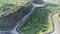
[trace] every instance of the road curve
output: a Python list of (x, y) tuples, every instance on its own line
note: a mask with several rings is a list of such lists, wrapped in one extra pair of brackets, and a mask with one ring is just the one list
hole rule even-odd
[(17, 22), (17, 24), (13, 30), (10, 32), (14, 34), (19, 34), (16, 30), (19, 26), (20, 28), (20, 24), (22, 27), (22, 23), (28, 18), (28, 16), (32, 15), (31, 14), (35, 9), (35, 7), (32, 7), (31, 12), (27, 14), (27, 15), (23, 17), (22, 22), (21, 20)]

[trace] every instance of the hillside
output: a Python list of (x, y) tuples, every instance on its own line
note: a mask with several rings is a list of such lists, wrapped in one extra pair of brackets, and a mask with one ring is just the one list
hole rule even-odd
[[(12, 28), (14, 28), (15, 25), (16, 25), (16, 24), (23, 16), (26, 15), (30, 10), (32, 6), (29, 7), (29, 5), (28, 5), (29, 3), (28, 2), (9, 2), (9, 1), (8, 2), (1, 0), (0, 1), (3, 1), (3, 2), (0, 2), (0, 28), (1, 30), (11, 30)], [(27, 3), (28, 3), (28, 4)]]

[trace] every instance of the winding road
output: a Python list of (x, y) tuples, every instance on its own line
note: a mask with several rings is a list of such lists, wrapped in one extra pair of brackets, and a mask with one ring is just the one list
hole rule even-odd
[[(17, 28), (21, 26), (19, 25), (23, 25), (21, 24), (25, 22), (24, 21), (28, 18), (29, 14), (30, 16), (32, 12), (33, 14), (33, 12), (35, 8), (34, 6), (33, 8), (32, 8), (30, 13), (29, 13), (21, 19), (20, 19), (18, 23), (17, 21), (17, 24), (13, 30), (11, 31), (10, 32), (14, 34), (20, 34), (17, 32)], [(21, 22), (21, 20), (22, 20), (22, 21)]]
[[(25, 20), (34, 12), (35, 8), (39, 7), (43, 7), (49, 3), (45, 3), (41, 5), (40, 4), (38, 5), (33, 5), (32, 10), (31, 8), (31, 12), (30, 12), (25, 16), (17, 22), (17, 24), (13, 30), (11, 31), (10, 32), (14, 34), (19, 34), (17, 31), (18, 26), (19, 27), (23, 25)], [(20, 25), (20, 26), (19, 26), (19, 25)]]
[[(17, 23), (17, 24), (13, 30), (9, 31), (8, 30), (9, 33), (12, 34), (10, 33), (15, 34), (20, 34), (17, 30), (17, 28), (23, 25), (25, 20), (34, 12), (35, 8), (42, 7), (48, 4), (49, 3), (45, 3), (41, 5), (40, 4), (34, 5), (36, 4), (32, 4), (33, 6), (30, 13), (29, 13), (25, 16), (21, 18), (23, 19), (20, 19)], [(58, 31), (59, 31), (57, 25), (57, 21), (55, 17), (55, 14), (57, 14), (56, 12), (53, 16), (52, 14), (52, 22), (54, 25), (53, 24), (54, 30), (52, 33), (48, 33), (51, 34), (59, 34)], [(4, 33), (0, 33), (0, 34), (4, 34), (6, 33), (6, 34), (9, 34), (7, 33), (6, 32), (7, 32), (7, 31), (3, 31), (5, 32), (5, 33)]]
[[(41, 4), (37, 5), (33, 5), (33, 6), (30, 12), (25, 16), (20, 19), (17, 23), (17, 24), (13, 30), (9, 31), (1, 31), (0, 34), (9, 34), (9, 33), (12, 34), (10, 33), (15, 34), (20, 34), (17, 30), (17, 28), (23, 25), (25, 20), (34, 12), (35, 8), (42, 7), (43, 7), (47, 4), (49, 3), (45, 3), (43, 4), (39, 5)], [(4, 32), (5, 33), (3, 33), (3, 32)]]
[[(40, 7), (42, 7), (46, 5), (47, 4), (49, 3), (44, 3), (44, 4), (37, 6), (33, 5), (33, 6), (30, 13), (29, 13), (17, 22), (17, 24), (13, 30), (11, 31), (10, 32), (14, 34), (20, 34), (15, 30), (19, 27), (23, 25), (25, 20), (34, 12), (35, 8)], [(19, 26), (19, 25), (20, 25), (20, 26)]]

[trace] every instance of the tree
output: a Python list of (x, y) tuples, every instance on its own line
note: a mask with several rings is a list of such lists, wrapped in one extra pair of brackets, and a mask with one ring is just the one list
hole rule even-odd
[(59, 16), (60, 18), (60, 13)]

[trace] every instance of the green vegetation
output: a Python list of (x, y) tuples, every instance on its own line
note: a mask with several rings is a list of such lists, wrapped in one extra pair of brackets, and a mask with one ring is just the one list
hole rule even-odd
[(24, 34), (38, 34), (44, 32), (48, 32), (50, 27), (50, 23), (48, 21), (48, 15), (54, 12), (59, 11), (60, 11), (60, 5), (54, 4), (48, 4), (46, 7), (42, 8), (37, 8), (33, 14), (28, 18), (20, 29), (21, 33)]
[(22, 3), (19, 4), (15, 2), (0, 2), (0, 17), (8, 15), (11, 13), (16, 12), (16, 10), (20, 9), (17, 7), (21, 7), (20, 8), (26, 4)]
[[(0, 4), (0, 17), (8, 15), (9, 13), (13, 13), (12, 10), (17, 7), (16, 5), (18, 4), (10, 3), (4, 2), (6, 3), (2, 2)], [(16, 6), (16, 7), (15, 8), (15, 6)]]
[(59, 16), (60, 18), (60, 13)]
[(42, 0), (33, 0), (32, 2), (35, 4), (42, 4)]
[[(24, 24), (20, 29), (21, 30), (23, 34), (36, 34), (43, 32), (48, 31), (48, 30), (50, 27), (49, 23), (48, 22), (48, 13), (52, 12), (48, 10), (50, 9), (40, 8), (38, 8), (30, 17), (26, 20)], [(44, 10), (43, 11), (43, 9), (44, 9)], [(31, 33), (29, 33), (29, 32), (30, 32)]]
[[(32, 6), (31, 5), (29, 5), (29, 2), (0, 2), (0, 30), (11, 30), (12, 28), (14, 28), (15, 25), (16, 25), (16, 24), (24, 16), (31, 11)], [(47, 32), (49, 29), (50, 28), (50, 25), (48, 21), (48, 15), (54, 12), (56, 12), (56, 11), (60, 11), (60, 5), (57, 6), (56, 4), (49, 4), (46, 7), (43, 7), (43, 8), (37, 8), (34, 13), (28, 18), (20, 29), (23, 34), (38, 34), (43, 32)], [(40, 3), (38, 0), (33, 0), (33, 1), (32, 0), (28, 0), (28, 1), (32, 1), (33, 3), (38, 3), (38, 2)], [(2, 1), (2, 0), (1, 0)], [(4, 1), (4, 0), (3, 1)], [(27, 0), (26, 0), (27, 1)], [(40, 0), (41, 1), (41, 0)]]
[[(19, 20), (30, 11), (32, 6), (27, 4), (28, 2), (27, 3), (25, 2), (18, 3), (14, 2), (0, 2), (0, 30), (11, 30), (13, 27), (14, 29), (14, 27)], [(29, 6), (30, 6), (30, 7), (29, 8)]]

